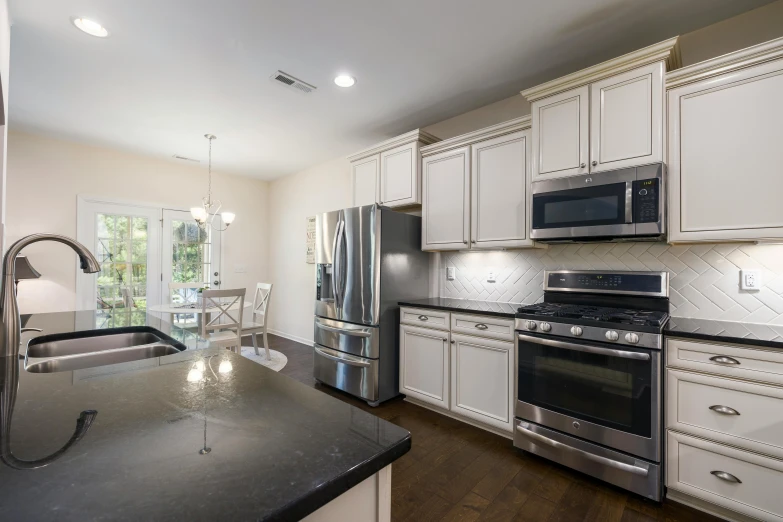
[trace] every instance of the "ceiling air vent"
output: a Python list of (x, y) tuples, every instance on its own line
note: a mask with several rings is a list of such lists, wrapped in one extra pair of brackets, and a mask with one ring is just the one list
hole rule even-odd
[(276, 82), (285, 87), (296, 90), (301, 93), (310, 93), (316, 90), (316, 87), (300, 80), (282, 71), (279, 70), (269, 77), (272, 81)]
[(200, 160), (186, 157), (180, 155), (174, 154), (176, 155), (171, 156), (176, 159), (181, 160), (200, 163)]

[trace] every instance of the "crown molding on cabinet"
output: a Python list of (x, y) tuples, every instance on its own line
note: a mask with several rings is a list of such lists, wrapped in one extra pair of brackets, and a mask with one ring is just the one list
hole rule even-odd
[(667, 73), (665, 79), (665, 86), (667, 90), (681, 86), (763, 63), (783, 58), (783, 37), (714, 58)]
[(458, 148), (468, 144), (531, 128), (531, 116), (527, 115), (522, 117), (484, 128), (441, 141), (421, 148), (422, 157), (430, 156), (439, 153)]
[(520, 92), (530, 102), (591, 83), (595, 81), (639, 67), (663, 60), (666, 64), (666, 69), (670, 71), (681, 67), (681, 57), (678, 42), (679, 36), (669, 39), (636, 51), (579, 71)]
[(348, 156), (347, 159), (352, 162), (376, 154), (404, 145), (418, 141), (424, 144), (430, 144), (440, 141), (437, 137), (420, 129), (417, 129), (405, 134), (395, 137), (374, 145), (371, 147)]

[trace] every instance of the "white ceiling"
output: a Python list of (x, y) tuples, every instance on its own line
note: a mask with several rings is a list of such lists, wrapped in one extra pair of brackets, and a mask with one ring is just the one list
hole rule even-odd
[[(373, 0), (131, 0), (10, 0), (12, 32), (10, 127), (167, 158), (175, 154), (205, 160), (207, 144), (202, 134), (215, 133), (214, 168), (269, 180), (357, 150), (394, 135), (437, 122), (509, 96), (535, 84), (765, 4), (770, 0)], [(304, 96), (272, 83), (268, 77), (278, 68), (318, 87), (317, 92)], [(96, 19), (108, 28), (111, 37), (102, 40), (83, 34), (70, 24), (74, 15)], [(331, 79), (341, 71), (358, 77), (355, 88), (336, 88)]]

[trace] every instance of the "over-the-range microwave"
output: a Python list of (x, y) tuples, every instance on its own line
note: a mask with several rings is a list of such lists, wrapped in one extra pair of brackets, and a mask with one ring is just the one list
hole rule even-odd
[(664, 179), (665, 166), (659, 163), (644, 166), (535, 182), (532, 185), (532, 239), (543, 242), (584, 241), (652, 240), (659, 240), (665, 234)]

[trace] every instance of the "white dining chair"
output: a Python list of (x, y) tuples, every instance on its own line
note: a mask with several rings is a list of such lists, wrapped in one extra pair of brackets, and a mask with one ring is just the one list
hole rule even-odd
[(267, 331), (269, 305), (273, 285), (266, 283), (257, 283), (253, 301), (252, 312), (252, 321), (243, 325), (243, 330), (245, 335), (251, 334), (251, 336), (256, 355), (260, 355), (257, 340), (257, 334), (263, 334), (263, 341), (267, 360), (271, 360)]
[[(244, 301), (246, 290), (242, 289), (206, 290), (202, 291), (202, 320), (201, 337), (209, 341), (210, 345), (226, 348), (233, 348), (236, 353), (241, 354), (242, 323), (244, 306)], [(238, 303), (238, 308), (231, 308)]]

